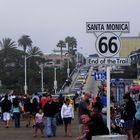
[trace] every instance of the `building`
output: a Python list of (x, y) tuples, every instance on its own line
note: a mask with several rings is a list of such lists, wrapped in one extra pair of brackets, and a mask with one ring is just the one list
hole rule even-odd
[(131, 63), (137, 64), (137, 79), (140, 79), (140, 48), (130, 53), (129, 57), (131, 58)]
[(48, 67), (58, 67), (62, 68), (65, 62), (67, 62), (69, 58), (68, 56), (64, 55), (63, 54), (62, 58), (60, 54), (45, 54), (44, 56), (46, 60), (45, 66)]
[(71, 57), (73, 56), (68, 56), (68, 54), (67, 53), (61, 57), (60, 52), (59, 54), (55, 53), (49, 54), (44, 54), (44, 57), (46, 61), (45, 64), (46, 67), (58, 67), (62, 68), (65, 62), (66, 63), (72, 62), (73, 57), (75, 59), (73, 60), (77, 63), (80, 63), (81, 65), (85, 63), (85, 57), (83, 56), (84, 55), (78, 52), (77, 55), (78, 56)]
[(129, 54), (134, 51), (140, 48), (140, 36), (136, 36), (132, 37), (121, 37), (121, 46), (119, 56), (122, 57), (128, 57)]

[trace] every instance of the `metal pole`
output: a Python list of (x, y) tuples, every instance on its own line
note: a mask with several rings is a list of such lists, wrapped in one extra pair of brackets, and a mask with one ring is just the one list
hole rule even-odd
[(31, 55), (27, 57), (26, 55), (26, 51), (25, 50), (25, 55), (24, 60), (25, 68), (24, 66), (25, 70), (24, 68), (25, 76), (25, 82), (24, 86), (25, 96), (27, 93), (27, 59), (33, 56), (40, 56), (38, 55)]
[(69, 78), (70, 69), (69, 66), (69, 58), (68, 56), (67, 63), (67, 78)]
[(44, 87), (43, 82), (44, 84), (43, 79), (43, 63), (41, 66), (41, 91), (44, 92)]
[(109, 130), (110, 133), (110, 68), (111, 67), (107, 66), (107, 126)]
[(54, 87), (55, 93), (56, 95), (57, 86), (56, 73), (56, 68), (54, 68)]
[(79, 56), (78, 51), (77, 53), (77, 66), (78, 68)]
[(25, 96), (27, 93), (27, 66), (26, 62), (27, 58), (26, 57), (26, 53), (25, 56), (25, 60), (24, 58), (25, 66), (25, 86), (24, 84)]
[(56, 82), (56, 69), (55, 67), (54, 75), (54, 79)]

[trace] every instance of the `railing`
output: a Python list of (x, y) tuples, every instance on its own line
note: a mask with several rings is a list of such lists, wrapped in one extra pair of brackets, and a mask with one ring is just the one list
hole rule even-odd
[[(57, 93), (59, 94), (64, 91), (64, 89), (66, 85), (66, 80), (65, 82), (62, 86), (59, 92)], [(76, 68), (74, 69), (73, 70), (70, 75), (69, 77), (71, 78), (77, 69)]]

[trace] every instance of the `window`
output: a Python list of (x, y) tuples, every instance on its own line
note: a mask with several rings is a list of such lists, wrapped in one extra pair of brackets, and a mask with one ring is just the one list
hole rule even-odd
[(58, 59), (58, 61), (57, 59), (55, 64), (61, 64), (61, 60)]

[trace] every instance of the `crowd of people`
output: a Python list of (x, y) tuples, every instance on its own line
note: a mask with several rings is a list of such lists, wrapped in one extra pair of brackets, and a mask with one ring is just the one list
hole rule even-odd
[(72, 136), (71, 131), (71, 120), (74, 119), (74, 109), (72, 105), (71, 106), (70, 101), (68, 98), (64, 100), (63, 96), (61, 94), (57, 99), (53, 99), (51, 94), (44, 94), (44, 95), (40, 97), (35, 93), (33, 97), (28, 96), (28, 95), (23, 97), (19, 96), (11, 95), (10, 96), (6, 95), (0, 99), (1, 114), (1, 118), (4, 122), (5, 128), (9, 128), (10, 124), (10, 120), (12, 119), (14, 120), (15, 128), (20, 128), (21, 121), (21, 117), (25, 120), (26, 124), (24, 125), (28, 128), (29, 127), (33, 127), (34, 129), (34, 137), (37, 137), (39, 131), (41, 132), (41, 136), (44, 137), (44, 132), (46, 133), (47, 137), (55, 137), (56, 135), (56, 127), (58, 123), (60, 124), (64, 124), (65, 137), (66, 136)]
[[(91, 140), (92, 136), (101, 135), (106, 135), (110, 134), (109, 130), (107, 126), (107, 111), (106, 104), (103, 103), (100, 96), (94, 97), (92, 93), (87, 91), (82, 94), (84, 95), (80, 98), (77, 94), (73, 99), (75, 104), (72, 106), (68, 98), (64, 99), (64, 98), (61, 94), (57, 99), (53, 99), (51, 94), (44, 95), (40, 97), (35, 93), (33, 97), (27, 96), (21, 97), (12, 95), (10, 96), (6, 95), (0, 99), (0, 105), (2, 113), (2, 118), (4, 122), (5, 128), (11, 127), (9, 123), (11, 117), (14, 121), (15, 128), (21, 128), (21, 116), (25, 121), (25, 127), (34, 127), (33, 137), (37, 137), (39, 130), (42, 138), (46, 135), (48, 137), (56, 137), (56, 130), (57, 124), (64, 124), (64, 136), (72, 137), (72, 132), (71, 123), (74, 118), (75, 111), (78, 115), (79, 125), (79, 132), (80, 136), (76, 140)], [(133, 140), (135, 135), (140, 140), (140, 94), (136, 103), (133, 100), (130, 94), (125, 94), (123, 98), (124, 99), (124, 103), (119, 110), (115, 108), (114, 99), (115, 98), (111, 98), (111, 109), (110, 107), (111, 115), (111, 133), (127, 134), (129, 140)], [(120, 118), (124, 120), (123, 127), (123, 132), (117, 124), (116, 120), (118, 113), (120, 116)]]
[[(110, 129), (111, 127), (111, 132), (109, 132), (108, 128), (107, 127), (107, 109), (106, 107), (99, 96), (96, 97), (96, 99), (92, 98), (91, 97), (92, 94), (89, 92), (85, 92), (83, 97), (79, 105), (78, 112), (79, 124), (79, 128), (81, 136), (76, 139), (79, 140), (91, 140), (92, 136), (101, 135), (105, 135), (111, 133), (114, 134), (125, 134), (128, 136), (128, 140), (134, 140), (134, 137), (138, 139), (140, 139), (140, 94), (138, 97), (137, 102), (134, 102), (133, 98), (131, 97), (130, 93), (126, 93), (123, 97), (124, 101), (122, 105), (119, 109), (115, 106), (115, 102), (114, 98), (111, 97), (111, 105), (110, 109), (111, 113), (110, 124), (111, 124)], [(119, 114), (119, 124), (122, 123), (122, 126), (118, 125), (117, 122), (117, 117)]]

